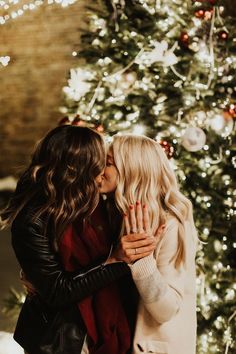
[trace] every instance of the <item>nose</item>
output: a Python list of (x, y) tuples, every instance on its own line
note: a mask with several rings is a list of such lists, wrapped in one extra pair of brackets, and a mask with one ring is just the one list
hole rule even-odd
[(96, 178), (96, 180), (97, 184), (101, 184), (103, 179), (103, 175), (104, 171), (102, 171), (101, 174), (99, 174)]

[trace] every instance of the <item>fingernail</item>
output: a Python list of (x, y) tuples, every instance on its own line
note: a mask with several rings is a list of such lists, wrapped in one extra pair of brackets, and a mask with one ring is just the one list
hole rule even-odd
[(128, 207), (132, 210), (133, 209), (133, 205), (131, 205)]
[(125, 216), (123, 217), (127, 217), (127, 214), (126, 213), (122, 214)]
[(136, 201), (136, 205), (140, 205), (140, 201)]
[(144, 210), (146, 208), (146, 204), (144, 204), (143, 206)]

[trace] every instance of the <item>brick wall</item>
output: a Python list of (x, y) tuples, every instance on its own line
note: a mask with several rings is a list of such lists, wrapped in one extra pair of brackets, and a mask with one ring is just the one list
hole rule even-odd
[(45, 5), (33, 11), (29, 11), (17, 19), (9, 21), (4, 25), (0, 27), (0, 56), (9, 55), (12, 59), (7, 67), (0, 66), (0, 168), (0, 178), (12, 174), (17, 176), (19, 170), (28, 162), (29, 154), (38, 139), (49, 129), (55, 126), (61, 115), (58, 111), (62, 98), (62, 88), (66, 83), (67, 76), (70, 68), (75, 66), (78, 62), (76, 58), (72, 56), (72, 52), (79, 49), (79, 43), (81, 20), (85, 17), (84, 0), (80, 0), (66, 8), (56, 5)]
[[(19, 169), (27, 163), (29, 154), (36, 141), (50, 128), (55, 126), (61, 115), (58, 111), (62, 98), (62, 88), (66, 83), (66, 78), (70, 68), (76, 66), (77, 60), (71, 54), (73, 50), (78, 50), (79, 44), (79, 30), (82, 20), (85, 16), (84, 4), (94, 0), (78, 0), (76, 3), (64, 9), (57, 5), (43, 6), (34, 11), (27, 12), (21, 17), (11, 21), (0, 27), (0, 56), (11, 55), (11, 62), (6, 68), (0, 67), (0, 178), (12, 174), (17, 176)], [(224, 0), (228, 14), (236, 16), (236, 8), (231, 0)]]

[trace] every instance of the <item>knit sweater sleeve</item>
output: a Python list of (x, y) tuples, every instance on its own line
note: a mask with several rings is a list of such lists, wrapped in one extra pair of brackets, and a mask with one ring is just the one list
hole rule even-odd
[(172, 219), (167, 225), (167, 230), (162, 240), (160, 249), (156, 258), (152, 255), (144, 258), (136, 262), (132, 265), (130, 267), (134, 281), (144, 305), (153, 318), (159, 323), (163, 323), (170, 320), (177, 313), (180, 308), (183, 298), (185, 283), (186, 271), (182, 266), (178, 269), (175, 268), (175, 262), (173, 258), (176, 254), (178, 245), (178, 220)]

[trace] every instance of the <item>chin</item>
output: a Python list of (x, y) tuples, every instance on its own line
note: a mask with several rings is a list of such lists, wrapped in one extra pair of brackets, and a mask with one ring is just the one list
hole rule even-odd
[(100, 194), (102, 194), (107, 193), (106, 188), (104, 186), (100, 186), (99, 189)]
[(114, 191), (114, 189), (112, 188), (108, 188), (110, 187), (104, 185), (99, 187), (99, 192), (102, 194), (107, 194), (115, 192)]

